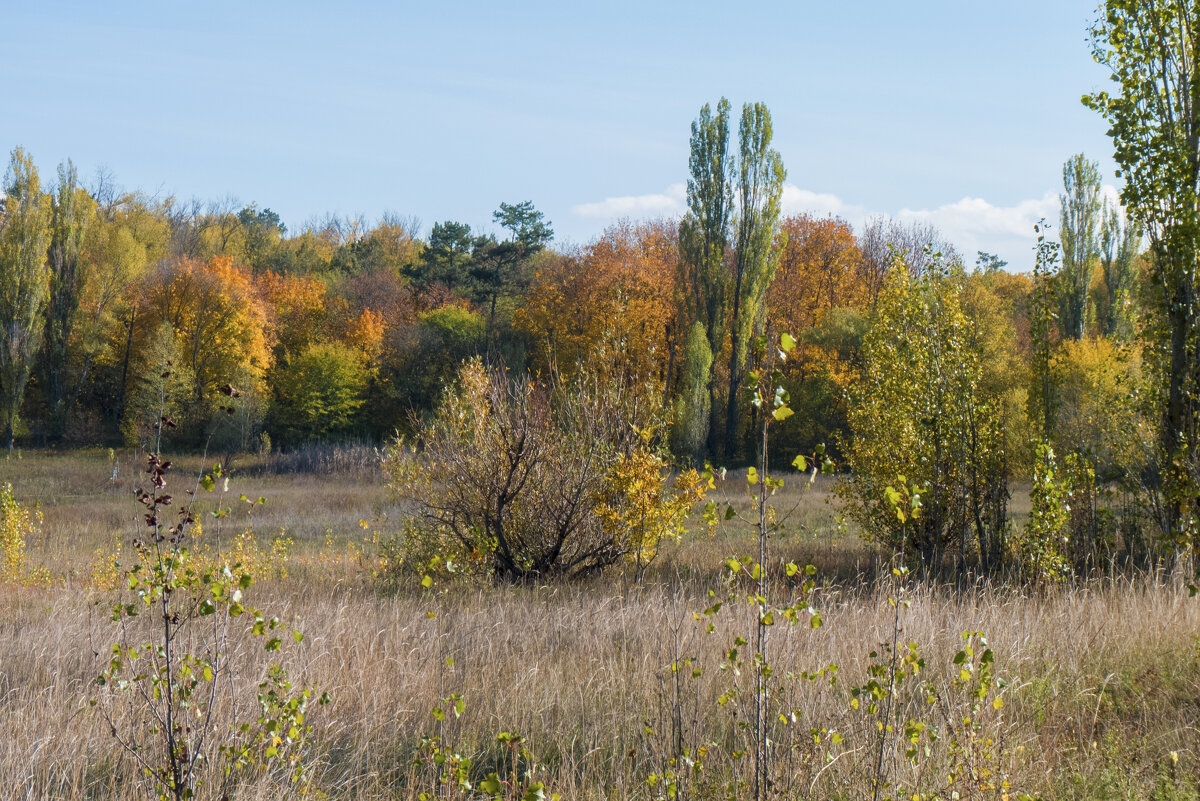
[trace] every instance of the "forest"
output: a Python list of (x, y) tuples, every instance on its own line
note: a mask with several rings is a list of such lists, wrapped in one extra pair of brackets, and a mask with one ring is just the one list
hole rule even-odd
[[(1108, 0), (1090, 38), (1113, 83), (1082, 98), (1109, 131), (1119, 175), (1107, 177), (1088, 153), (1063, 154), (1058, 217), (1038, 222), (1026, 264), (960, 250), (932, 225), (782, 211), (785, 166), (766, 104), (705, 103), (691, 122), (683, 215), (621, 220), (585, 244), (562, 244), (533, 200), (498, 202), (490, 230), (388, 214), (375, 221), (328, 214), (291, 231), (268, 205), (126, 192), (106, 170), (85, 178), (69, 160), (52, 172), (20, 145), (11, 149), (0, 208), (0, 568), (0, 782), (12, 798), (378, 798), (531, 801), (551, 799), (1200, 799), (1200, 534), (1200, 59), (1200, 11), (1190, 3)], [(1121, 180), (1119, 200), (1102, 191), (1105, 178)]]

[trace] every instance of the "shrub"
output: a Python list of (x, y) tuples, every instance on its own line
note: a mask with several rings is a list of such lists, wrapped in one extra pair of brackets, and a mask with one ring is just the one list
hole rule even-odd
[[(851, 475), (840, 491), (849, 503), (849, 511), (867, 538), (919, 560), (924, 569), (934, 569), (954, 547), (960, 550), (960, 562), (977, 549), (985, 569), (998, 562), (1006, 526), (1007, 462), (998, 400), (984, 388), (980, 348), (961, 305), (962, 268), (935, 256), (931, 267), (917, 278), (902, 260), (898, 260), (878, 301), (877, 316), (864, 341), (862, 379), (851, 386), (849, 394), (849, 424), (853, 438), (846, 449)], [(909, 529), (899, 524), (886, 490), (899, 474), (920, 488), (925, 512)]]
[(637, 433), (652, 429), (657, 388), (624, 374), (583, 368), (569, 384), (553, 376), (546, 385), (512, 377), (504, 369), (486, 368), (478, 359), (465, 363), (456, 385), (446, 390), (442, 404), (430, 420), (418, 426), (414, 440), (397, 439), (386, 459), (394, 490), (415, 508), (415, 520), (405, 539), (422, 553), (402, 560), (425, 570), (424, 559), (432, 549), (445, 561), (510, 580), (591, 574), (639, 550), (644, 560), (650, 538), (657, 547), (658, 534), (648, 535), (643, 521), (629, 525), (639, 503), (654, 505), (655, 531), (669, 530), (678, 522), (675, 514), (661, 510), (688, 497), (685, 489), (663, 490), (667, 477), (664, 461), (633, 468), (655, 448), (652, 438)]
[(31, 511), (23, 507), (16, 500), (11, 482), (0, 485), (0, 581), (18, 583), (25, 581), (29, 578), (27, 567), (26, 548), (27, 541), (39, 532), (41, 523), (41, 512), (36, 510)]

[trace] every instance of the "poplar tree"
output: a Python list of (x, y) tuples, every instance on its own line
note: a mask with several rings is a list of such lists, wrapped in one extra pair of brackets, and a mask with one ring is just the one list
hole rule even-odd
[(69, 161), (58, 168), (58, 189), (53, 197), (49, 255), (49, 286), (46, 313), (45, 344), (43, 361), (46, 397), (52, 433), (55, 437), (61, 436), (66, 426), (71, 400), (68, 385), (69, 347), (88, 273), (88, 262), (82, 255), (84, 239), (95, 214), (96, 202), (79, 185), (75, 166)]
[(1062, 250), (1062, 263), (1059, 279), (1060, 318), (1064, 335), (1078, 340), (1085, 336), (1089, 320), (1089, 295), (1096, 261), (1100, 253), (1099, 233), (1101, 210), (1101, 181), (1097, 163), (1087, 160), (1083, 154), (1077, 154), (1064, 164), (1063, 173), (1064, 193), (1060, 195), (1060, 234)]
[[(687, 192), (687, 211), (680, 225), (680, 270), (681, 303), (687, 325), (699, 321), (704, 327), (710, 354), (720, 354), (726, 332), (729, 298), (729, 274), (725, 267), (725, 254), (728, 243), (733, 209), (732, 158), (728, 146), (729, 102), (722, 97), (714, 117), (708, 103), (702, 107), (699, 117), (692, 123)], [(709, 395), (709, 408), (714, 411), (718, 408), (716, 383), (713, 379), (711, 367), (703, 379)], [(702, 422), (709, 449), (713, 451), (715, 429), (708, 418)]]
[(775, 272), (782, 248), (777, 246), (782, 188), (786, 175), (781, 156), (771, 145), (773, 134), (770, 112), (763, 103), (744, 104), (739, 127), (739, 140), (737, 196), (738, 206), (732, 287), (731, 345), (725, 435), (725, 457), (731, 460), (737, 451), (741, 386), (744, 375), (748, 344), (763, 332), (766, 316), (766, 292)]
[(1196, 544), (1193, 535), (1200, 499), (1200, 297), (1197, 284), (1200, 255), (1200, 6), (1192, 0), (1105, 0), (1091, 33), (1095, 59), (1111, 70), (1112, 89), (1086, 95), (1082, 102), (1105, 117), (1114, 146), (1114, 158), (1125, 180), (1121, 195), (1124, 206), (1149, 237), (1151, 282), (1156, 312), (1148, 328), (1147, 361), (1159, 379), (1161, 417), (1160, 442), (1165, 487), (1171, 499), (1169, 529), (1179, 544)]
[(4, 183), (4, 213), (0, 231), (0, 416), (8, 449), (13, 447), (14, 429), (30, 375), (31, 367), (41, 341), (48, 284), (47, 250), (50, 237), (51, 203), (49, 198), (41, 192), (39, 178), (31, 157), (20, 146), (13, 150)]
[(1119, 209), (1111, 206), (1106, 201), (1101, 224), (1101, 249), (1100, 254), (1108, 300), (1103, 327), (1105, 336), (1118, 340), (1128, 340), (1133, 336), (1134, 322), (1134, 290), (1135, 276), (1134, 263), (1142, 233), (1135, 224), (1124, 218)]

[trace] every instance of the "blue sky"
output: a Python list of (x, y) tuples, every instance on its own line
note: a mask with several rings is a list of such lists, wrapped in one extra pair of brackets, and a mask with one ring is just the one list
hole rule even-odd
[(1105, 71), (1092, 62), (1086, 34), (1096, 0), (1024, 2), (761, 2), (744, 12), (742, 4), (703, 2), (223, 3), (69, 3), (0, 1), (0, 147), (26, 146), (46, 174), (69, 156), (87, 177), (104, 165), (125, 188), (197, 198), (235, 197), (277, 210), (292, 229), (327, 212), (377, 217), (386, 210), (420, 218), (426, 229), (437, 220), (457, 219), (486, 230), (499, 202), (531, 199), (552, 221), (560, 241), (586, 242), (619, 215), (675, 214), (682, 208), (690, 123), (703, 102), (764, 100), (773, 112), (776, 140), (789, 172), (786, 209), (838, 213), (857, 224), (874, 213), (935, 222), (964, 252), (997, 251), (1017, 269), (1029, 269), (1033, 220), (1056, 216), (1062, 163), (1076, 151), (1098, 160), (1107, 183), (1116, 185), (1104, 121), (1081, 106), (1079, 96), (1106, 83)]

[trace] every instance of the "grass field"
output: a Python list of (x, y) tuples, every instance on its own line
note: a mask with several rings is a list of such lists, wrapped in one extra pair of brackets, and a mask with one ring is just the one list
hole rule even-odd
[[(205, 522), (201, 542), (229, 549), (250, 528), (265, 555), (276, 537), (292, 538), (286, 561), (272, 561), (251, 591), (255, 604), (293, 623), (308, 636), (282, 654), (294, 676), (334, 699), (310, 715), (312, 791), (333, 799), (484, 798), (450, 791), (413, 762), (423, 736), (440, 736), (453, 751), (473, 758), (472, 781), (506, 766), (500, 731), (524, 734), (529, 755), (519, 766), (563, 799), (667, 798), (662, 780), (678, 740), (710, 755), (680, 796), (718, 799), (720, 785), (745, 767), (727, 752), (737, 750), (745, 704), (717, 702), (739, 680), (720, 667), (729, 642), (751, 623), (736, 605), (715, 616), (712, 634), (694, 615), (712, 604), (726, 556), (751, 549), (749, 530), (735, 526), (670, 545), (640, 586), (618, 568), (596, 580), (550, 586), (495, 586), (477, 583), (386, 591), (372, 576), (376, 563), (372, 542), (398, 533), (402, 515), (379, 476), (364, 467), (328, 474), (273, 473), (248, 460), (232, 478), (228, 497), (266, 497), (263, 507), (237, 502), (228, 520)], [(952, 697), (962, 631), (985, 631), (1005, 686), (1002, 707), (980, 713), (980, 736), (995, 740), (987, 764), (1005, 775), (1007, 786), (962, 785), (962, 797), (1114, 799), (1200, 799), (1200, 602), (1166, 577), (1100, 578), (1030, 594), (979, 582), (965, 588), (914, 586), (899, 614), (899, 641), (919, 643), (926, 678)], [(28, 543), (31, 562), (49, 569), (50, 586), (5, 587), (0, 605), (0, 796), (7, 798), (136, 798), (135, 767), (88, 704), (113, 635), (94, 576), (111, 558), (115, 541), (138, 534), (132, 491), (140, 464), (129, 455), (112, 462), (107, 453), (25, 454), (0, 463), (0, 482), (11, 481), (22, 504), (39, 504), (45, 518), (40, 540)], [(771, 660), (780, 684), (774, 700), (796, 713), (796, 723), (772, 728), (780, 749), (772, 768), (781, 798), (869, 798), (877, 762), (875, 718), (850, 704), (850, 688), (866, 682), (873, 649), (892, 638), (895, 622), (886, 559), (837, 526), (837, 503), (824, 479), (809, 492), (787, 489), (777, 501), (782, 513), (793, 507), (772, 556), (816, 564), (822, 628), (776, 626), (771, 629)], [(890, 777), (933, 792), (943, 788), (952, 760), (945, 736), (912, 763), (892, 738), (884, 762)], [(240, 798), (279, 798), (277, 778), (268, 775), (241, 789)], [(201, 459), (181, 459), (171, 481), (176, 494), (195, 479)], [(462, 716), (437, 722), (431, 712), (450, 695), (462, 695)], [(918, 720), (930, 714), (917, 696), (904, 696), (902, 714)], [(240, 664), (251, 687), (263, 668), (246, 650)], [(839, 669), (813, 681), (798, 675), (833, 664)], [(812, 730), (836, 731), (842, 742), (814, 741)], [(246, 711), (232, 698), (223, 702), (226, 719)], [(687, 657), (702, 674), (669, 669)], [(939, 728), (946, 735), (963, 707), (955, 707)]]

